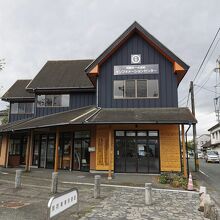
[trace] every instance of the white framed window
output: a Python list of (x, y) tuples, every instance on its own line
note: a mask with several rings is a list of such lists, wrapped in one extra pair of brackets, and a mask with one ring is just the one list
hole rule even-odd
[(113, 83), (113, 95), (114, 99), (120, 99), (147, 98), (159, 98), (159, 89), (158, 80), (156, 79), (131, 79), (128, 80), (114, 80)]
[(147, 80), (147, 97), (150, 98), (158, 98), (159, 96), (158, 81), (159, 80)]
[(38, 95), (37, 98), (37, 107), (69, 107), (69, 102), (70, 98), (69, 94), (58, 94), (54, 95)]
[(124, 98), (124, 80), (115, 80), (114, 83), (114, 98)]
[(11, 103), (11, 114), (33, 114), (34, 112), (34, 103), (32, 102), (28, 103)]

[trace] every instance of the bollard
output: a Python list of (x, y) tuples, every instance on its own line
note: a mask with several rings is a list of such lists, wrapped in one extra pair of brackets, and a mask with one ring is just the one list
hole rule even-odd
[(21, 188), (21, 178), (22, 170), (16, 170), (15, 181), (15, 188)]
[(52, 193), (54, 194), (57, 193), (58, 185), (58, 172), (53, 172), (52, 175), (51, 192)]
[(145, 204), (148, 205), (152, 205), (152, 183), (145, 183)]
[(95, 199), (100, 198), (100, 188), (101, 176), (99, 175), (95, 175), (94, 180), (94, 197)]

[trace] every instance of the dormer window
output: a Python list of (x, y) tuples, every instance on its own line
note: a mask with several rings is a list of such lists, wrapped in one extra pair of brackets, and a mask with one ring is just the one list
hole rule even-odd
[(59, 95), (61, 94), (57, 94), (55, 95), (38, 95), (37, 98), (37, 107), (69, 107), (69, 98), (70, 100), (69, 94), (65, 94)]

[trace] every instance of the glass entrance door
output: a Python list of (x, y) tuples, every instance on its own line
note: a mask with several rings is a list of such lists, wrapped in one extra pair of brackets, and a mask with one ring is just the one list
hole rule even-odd
[(73, 160), (73, 168), (74, 170), (89, 171), (90, 167), (90, 154), (88, 150), (88, 149), (90, 145), (90, 133), (87, 131), (78, 131), (80, 132), (75, 132), (74, 137), (74, 141)]
[(54, 156), (55, 150), (55, 136), (53, 135), (49, 135), (48, 139), (47, 154), (46, 164), (46, 168), (53, 168), (54, 166), (54, 158), (55, 154)]
[(115, 134), (115, 172), (127, 172), (150, 173), (159, 173), (160, 169), (159, 162), (159, 136), (158, 131), (116, 131)]
[(47, 135), (42, 135), (41, 138), (41, 142), (40, 157), (40, 167), (42, 168), (46, 168), (46, 160), (47, 144)]
[(48, 135), (41, 135), (40, 142), (40, 167), (43, 168), (53, 168), (54, 166), (54, 162), (55, 144), (55, 135), (50, 134)]

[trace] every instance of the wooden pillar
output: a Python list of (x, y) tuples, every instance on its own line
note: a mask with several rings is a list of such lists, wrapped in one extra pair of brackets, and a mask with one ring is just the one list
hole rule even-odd
[(55, 150), (55, 159), (54, 168), (54, 172), (58, 172), (58, 168), (59, 156), (59, 129), (57, 126), (56, 131), (56, 135)]
[(108, 175), (108, 179), (112, 179), (111, 163), (112, 159), (111, 161), (111, 155), (112, 141), (112, 133), (111, 126), (109, 126), (109, 138), (108, 136), (109, 140), (109, 147), (108, 145), (109, 153), (108, 151), (109, 155), (109, 168)]
[(29, 163), (29, 159), (30, 145), (30, 134), (29, 132), (27, 139), (27, 143), (25, 157), (25, 171), (27, 172), (28, 171)]
[(32, 164), (33, 159), (33, 155), (34, 141), (34, 130), (31, 130), (30, 146), (30, 151), (29, 156), (30, 154), (29, 159), (29, 170), (30, 172), (30, 168)]
[(5, 168), (9, 167), (8, 166), (9, 153), (9, 149), (10, 135), (6, 134), (6, 145), (5, 160)]
[(28, 135), (27, 144), (26, 153), (25, 162), (26, 160), (25, 170), (26, 172), (30, 171), (31, 159), (31, 150), (33, 147), (33, 131), (32, 129)]
[(184, 128), (184, 124), (182, 124), (181, 127), (182, 138), (182, 142), (183, 156), (183, 162), (184, 176), (187, 177), (187, 168), (186, 153), (186, 148), (185, 139)]

